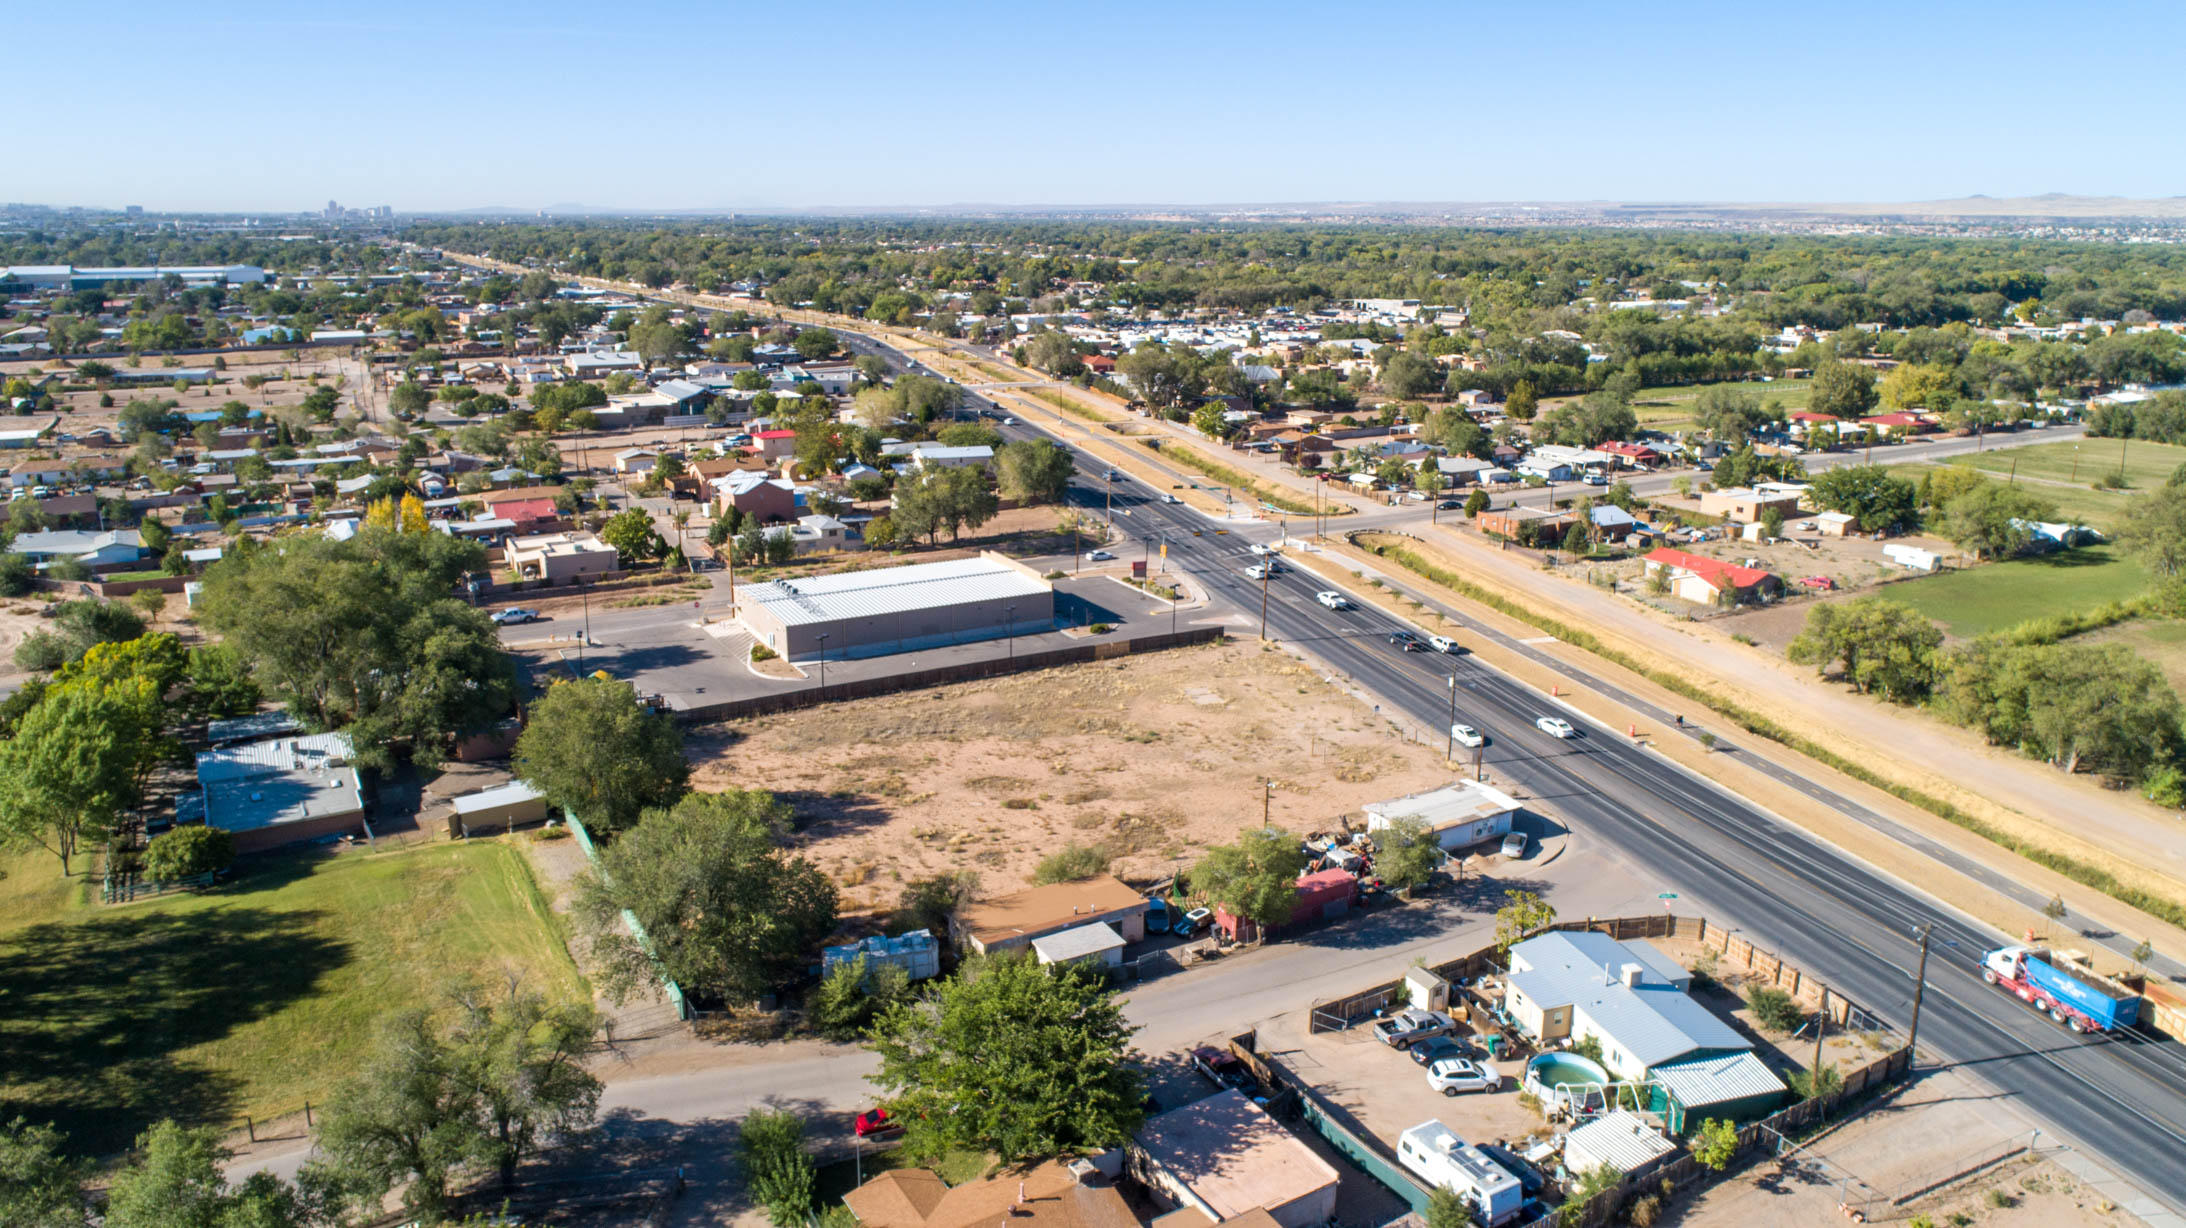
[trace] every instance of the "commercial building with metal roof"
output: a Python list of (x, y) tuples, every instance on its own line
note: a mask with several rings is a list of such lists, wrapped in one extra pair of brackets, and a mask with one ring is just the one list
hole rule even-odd
[(1388, 801), (1368, 803), (1363, 807), (1369, 832), (1380, 830), (1401, 819), (1415, 819), (1436, 835), (1438, 844), (1445, 849), (1462, 848), (1506, 835), (1521, 804), (1515, 798), (1487, 784), (1472, 780), (1461, 780), (1443, 788)]
[(874, 655), (1052, 630), (1055, 619), (1053, 585), (1031, 568), (991, 551), (974, 558), (775, 581), (743, 587), (738, 594), (737, 618), (762, 644), (789, 660)]
[(1601, 1044), (1603, 1065), (1623, 1079), (1641, 1079), (1657, 1067), (1690, 1057), (1749, 1051), (1752, 1043), (1687, 994), (1691, 974), (1646, 943), (1623, 943), (1593, 931), (1558, 931), (1513, 945), (1504, 1005), (1518, 1026), (1541, 1042), (1594, 1038)]

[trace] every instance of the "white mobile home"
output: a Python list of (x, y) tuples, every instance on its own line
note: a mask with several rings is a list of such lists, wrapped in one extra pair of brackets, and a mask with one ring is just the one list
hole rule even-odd
[(1399, 1137), (1398, 1156), (1402, 1164), (1429, 1184), (1457, 1194), (1474, 1208), (1477, 1220), (1491, 1228), (1510, 1222), (1521, 1213), (1524, 1199), (1520, 1181), (1475, 1146), (1467, 1144), (1439, 1120), (1429, 1120), (1404, 1131)]

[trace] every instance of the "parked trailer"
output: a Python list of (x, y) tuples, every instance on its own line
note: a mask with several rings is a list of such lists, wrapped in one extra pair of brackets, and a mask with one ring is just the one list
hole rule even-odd
[(1985, 953), (1980, 967), (1985, 982), (2008, 989), (2025, 1002), (2049, 1014), (2053, 1020), (2080, 1033), (2106, 1032), (2136, 1024), (2141, 998), (2132, 991), (2089, 972), (2073, 969), (2044, 950), (2022, 946), (2010, 946)]

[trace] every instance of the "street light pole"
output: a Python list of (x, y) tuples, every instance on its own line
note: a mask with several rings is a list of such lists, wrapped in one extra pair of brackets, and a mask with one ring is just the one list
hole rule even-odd
[(590, 643), (589, 616), (589, 587), (580, 575), (579, 580), (580, 593), (583, 604), (584, 623), (583, 634), (583, 640), (580, 646), (579, 659), (582, 664), (584, 657), (584, 650)]

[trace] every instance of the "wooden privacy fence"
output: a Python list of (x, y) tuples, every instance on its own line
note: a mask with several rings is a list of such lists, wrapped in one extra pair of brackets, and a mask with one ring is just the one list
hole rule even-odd
[(1221, 640), (1225, 631), (1219, 627), (1198, 627), (1171, 633), (1087, 641), (1061, 648), (958, 663), (933, 668), (831, 683), (827, 685), (721, 702), (677, 710), (675, 718), (683, 723), (703, 723), (785, 712), (836, 701), (856, 699), (1056, 667)]
[[(1553, 923), (1530, 932), (1527, 937), (1558, 931), (1591, 931), (1603, 933), (1619, 941), (1672, 938), (1688, 940), (1719, 953), (1719, 969), (1739, 971), (1748, 978), (1785, 991), (1811, 1012), (1827, 1009), (1831, 1022), (1845, 1029), (1886, 1031), (1878, 1018), (1833, 989), (1823, 1003), (1824, 981), (1705, 918), (1650, 914), (1636, 917), (1587, 919)], [(1342, 1030), (1391, 1006), (1404, 989), (1401, 977), (1346, 996), (1313, 1002), (1308, 1027), (1314, 1032)], [(1504, 956), (1493, 944), (1428, 969), (1453, 985), (1504, 967)]]

